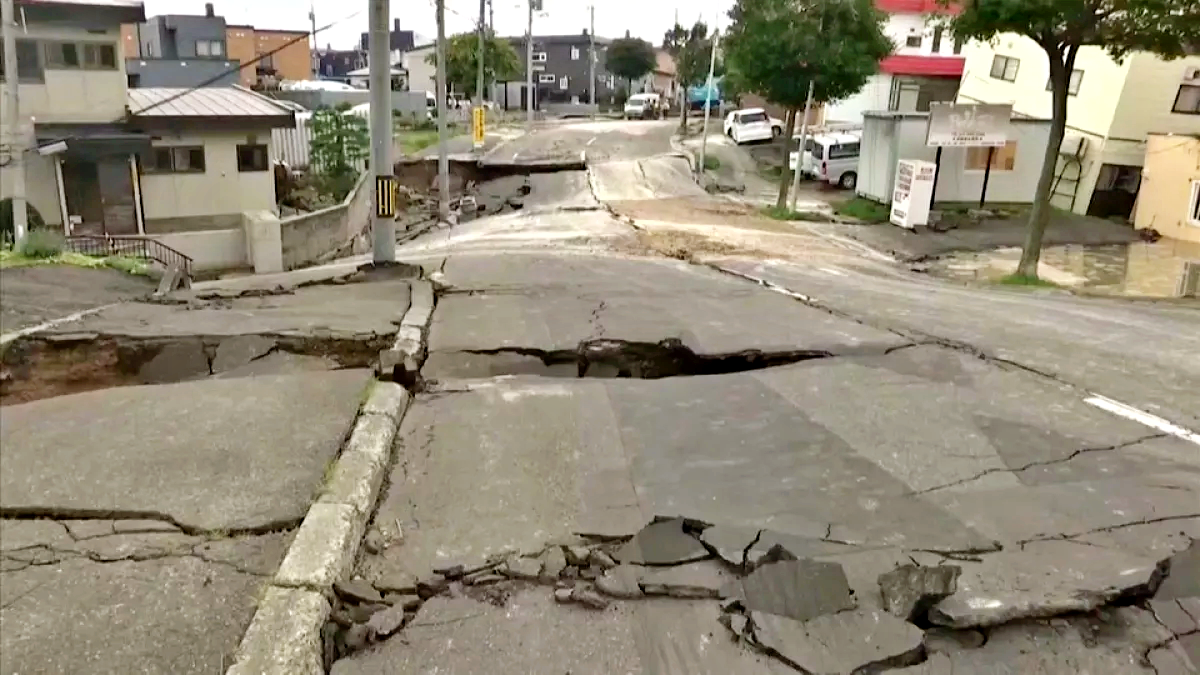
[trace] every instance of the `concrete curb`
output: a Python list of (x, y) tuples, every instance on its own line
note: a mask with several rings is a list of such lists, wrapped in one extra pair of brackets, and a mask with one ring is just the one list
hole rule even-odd
[[(391, 460), (392, 444), (412, 396), (394, 382), (375, 382), (316, 502), (310, 508), (280, 566), (269, 586), (234, 656), (234, 665), (227, 670), (226, 675), (304, 675), (324, 673), (324, 647), (323, 628), (331, 610), (332, 584), (349, 576)], [(430, 285), (430, 310), (432, 306), (432, 289)]]
[(399, 329), (392, 347), (381, 352), (379, 357), (378, 372), (382, 375), (390, 375), (400, 368), (406, 373), (414, 375), (419, 371), (426, 357), (425, 343), (426, 331), (429, 327), (435, 304), (435, 296), (432, 282), (425, 280), (414, 280), (411, 285), (410, 306), (401, 320)]

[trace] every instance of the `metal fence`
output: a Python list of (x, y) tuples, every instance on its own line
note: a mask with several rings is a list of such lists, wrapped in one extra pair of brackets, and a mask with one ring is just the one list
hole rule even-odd
[(283, 162), (293, 169), (302, 169), (310, 166), (310, 146), (312, 139), (311, 117), (296, 115), (296, 126), (292, 128), (277, 128), (271, 130), (271, 140), (270, 155), (274, 160)]
[(187, 277), (191, 277), (193, 260), (189, 256), (154, 239), (139, 235), (77, 235), (67, 237), (65, 248), (76, 253), (97, 257), (122, 256), (155, 261), (167, 268), (176, 267)]

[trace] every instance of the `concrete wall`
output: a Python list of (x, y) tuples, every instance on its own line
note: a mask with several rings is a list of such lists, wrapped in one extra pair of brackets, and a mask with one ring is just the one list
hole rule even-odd
[[(36, 119), (38, 123), (109, 123), (124, 116), (126, 101), (126, 76), (118, 23), (109, 27), (97, 26), (88, 28), (31, 23), (18, 36), (18, 40), (49, 41), (68, 41), (110, 44), (116, 51), (115, 67), (107, 70), (74, 68), (70, 69), (44, 68), (44, 82), (35, 83), (22, 81), (19, 85), (22, 117)], [(39, 43), (39, 56), (45, 66), (45, 54)]]
[[(370, 93), (367, 89), (360, 91), (278, 91), (271, 94), (279, 99), (293, 101), (311, 110), (325, 107), (336, 108), (344, 103), (354, 106), (369, 102)], [(413, 115), (422, 115), (428, 109), (424, 92), (411, 91), (405, 92), (392, 91), (391, 96), (393, 110), (408, 116)]]
[(1200, 242), (1200, 222), (1191, 220), (1188, 213), (1194, 184), (1200, 181), (1200, 139), (1193, 137), (1166, 135), (1153, 135), (1148, 138), (1142, 182), (1134, 214), (1134, 224), (1137, 229), (1153, 228), (1165, 236), (1175, 239)]
[(193, 258), (193, 271), (227, 270), (247, 267), (250, 263), (247, 253), (245, 230), (240, 226), (235, 228), (197, 232), (183, 232), (159, 234), (152, 235), (152, 238)]
[[(928, 115), (924, 113), (871, 113), (865, 114), (857, 193), (883, 203), (891, 203), (897, 161), (902, 159), (935, 160), (936, 149), (924, 145)], [(1032, 201), (1049, 135), (1049, 120), (1013, 120), (1008, 139), (1017, 143), (1013, 170), (992, 169), (989, 180), (987, 198), (989, 202), (1027, 203)], [(984, 170), (967, 169), (968, 148), (944, 148), (936, 198), (940, 202), (965, 202), (978, 201), (983, 182)]]
[(257, 143), (270, 146), (271, 137), (268, 132), (241, 133), (209, 131), (180, 134), (164, 134), (153, 141), (153, 147), (190, 146), (202, 145), (205, 150), (205, 173), (142, 174), (140, 178), (144, 214), (148, 231), (152, 231), (154, 220), (239, 215), (245, 211), (274, 210), (276, 206), (273, 174), (269, 162), (267, 171), (239, 172), (237, 164), (236, 145), (246, 143), (252, 135)]
[[(239, 62), (234, 60), (194, 59), (186, 60), (145, 58), (147, 59), (127, 59), (126, 70), (131, 75), (136, 75), (136, 86), (140, 88), (149, 87), (166, 87), (183, 88), (201, 86), (226, 87), (241, 83), (237, 69)], [(253, 76), (254, 68), (248, 68), (240, 72), (249, 71)]]
[(368, 180), (369, 174), (364, 172), (355, 187), (342, 204), (311, 213), (287, 218), (280, 221), (280, 234), (283, 268), (289, 270), (315, 263), (348, 246), (356, 252), (365, 250), (356, 239), (367, 233), (370, 223), (373, 189), (373, 184)]
[(45, 223), (62, 227), (62, 221), (55, 169), (53, 157), (46, 157), (33, 153), (27, 153), (25, 157), (25, 167), (26, 193), (29, 204), (38, 210)]

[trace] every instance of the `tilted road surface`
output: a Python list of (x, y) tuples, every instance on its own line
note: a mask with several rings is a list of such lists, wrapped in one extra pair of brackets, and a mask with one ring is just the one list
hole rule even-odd
[[(536, 186), (524, 211), (438, 231), (401, 248), (401, 257), (433, 269), (440, 289), (418, 396), (402, 422), (392, 467), (356, 573), (391, 598), (412, 598), (405, 626), (355, 623), (364, 605), (345, 604), (333, 673), (722, 673), (855, 672), (956, 673), (1186, 673), (1200, 665), (1200, 463), (1200, 314), (1196, 308), (963, 288), (918, 278), (805, 223), (783, 233), (744, 215), (713, 220), (728, 204), (695, 188), (681, 160), (667, 156), (673, 122), (563, 124), (501, 147), (509, 162), (587, 153), (590, 168), (576, 198), (539, 201)], [(741, 254), (739, 245), (764, 235), (787, 241), (788, 255)], [(662, 197), (673, 198), (671, 213), (650, 224), (628, 216)]]

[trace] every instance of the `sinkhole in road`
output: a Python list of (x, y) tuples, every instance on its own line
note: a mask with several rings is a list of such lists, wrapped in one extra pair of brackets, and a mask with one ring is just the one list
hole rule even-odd
[(390, 336), (347, 337), (258, 334), (226, 335), (185, 335), (165, 337), (145, 337), (87, 334), (28, 336), (7, 344), (0, 356), (0, 405), (18, 404), (58, 396), (114, 387), (280, 374), (304, 371), (371, 367), (381, 351), (391, 344)]
[[(453, 370), (457, 377), (491, 377), (509, 375), (534, 375), (565, 378), (617, 378), (650, 379), (735, 373), (762, 369), (833, 356), (830, 352), (819, 350), (791, 350), (775, 351), (745, 350), (731, 353), (699, 354), (674, 337), (657, 342), (644, 342), (609, 339), (586, 340), (573, 350), (544, 350), (518, 347), (466, 350), (471, 357), (459, 359)], [(435, 353), (430, 360), (438, 361)]]

